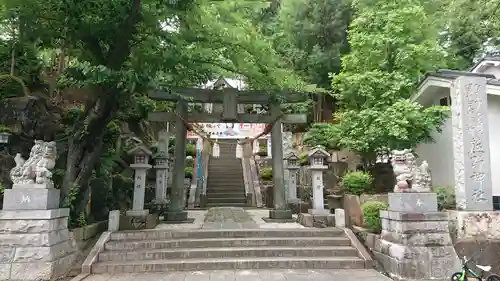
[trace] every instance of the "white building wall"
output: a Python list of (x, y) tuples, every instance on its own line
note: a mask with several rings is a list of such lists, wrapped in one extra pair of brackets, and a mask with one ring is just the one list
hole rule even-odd
[(492, 178), (493, 196), (500, 196), (500, 96), (494, 95), (488, 95), (488, 114), (489, 122), (490, 155)]
[[(419, 160), (427, 160), (432, 174), (432, 182), (433, 186), (454, 186), (453, 153), (452, 132), (451, 117), (443, 125), (441, 133), (435, 132), (433, 135), (435, 142), (422, 144), (418, 145), (415, 151), (419, 157)], [(490, 147), (490, 153), (492, 177), (493, 191), (493, 196), (500, 196), (500, 96), (494, 95), (488, 95), (488, 115)], [(435, 104), (439, 103), (438, 99)]]

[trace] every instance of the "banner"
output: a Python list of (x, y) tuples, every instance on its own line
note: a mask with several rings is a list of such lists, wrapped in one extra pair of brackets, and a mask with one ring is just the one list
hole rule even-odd
[[(194, 126), (200, 127), (206, 134), (222, 139), (242, 139), (246, 137), (253, 137), (257, 135), (265, 129), (266, 123), (198, 123)], [(187, 132), (187, 138), (191, 139), (199, 137), (193, 132)]]

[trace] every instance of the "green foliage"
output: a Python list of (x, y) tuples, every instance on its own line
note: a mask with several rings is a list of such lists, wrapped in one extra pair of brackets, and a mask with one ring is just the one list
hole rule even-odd
[(300, 166), (307, 166), (309, 164), (309, 160), (308, 153), (306, 152), (302, 152), (299, 156), (299, 158), (297, 162)]
[(192, 167), (185, 167), (184, 170), (185, 178), (189, 178), (192, 179), (194, 175), (194, 168)]
[(8, 127), (4, 125), (0, 124), (0, 133), (11, 133), (11, 129)]
[(447, 107), (436, 107), (424, 108), (408, 99), (415, 89), (415, 83), (424, 72), (445, 66), (446, 53), (439, 43), (439, 26), (435, 26), (435, 15), (426, 10), (426, 4), (418, 0), (384, 1), (359, 0), (354, 3), (357, 13), (349, 28), (349, 41), (352, 51), (342, 59), (342, 73), (332, 76), (332, 86), (334, 90), (334, 96), (340, 103), (341, 107), (336, 117), (340, 134), (340, 145), (352, 151), (356, 151), (372, 162), (376, 153), (394, 149), (413, 147), (424, 141), (430, 141), (430, 135), (433, 130), (440, 127), (446, 117)]
[(5, 191), (5, 188), (3, 184), (1, 182), (0, 185), (0, 195), (3, 195)]
[(336, 124), (326, 123), (315, 123), (305, 135), (303, 140), (303, 144), (307, 146), (312, 147), (319, 145), (323, 146), (327, 151), (334, 150), (340, 150), (340, 141), (341, 143), (340, 134), (341, 132), (339, 128)]
[(364, 203), (363, 203), (361, 207), (363, 211), (365, 228), (366, 227), (376, 233), (380, 233), (381, 229), (382, 229), (380, 215), (380, 211), (386, 210), (388, 209), (388, 205), (384, 202), (376, 201), (368, 201)]
[(342, 178), (341, 185), (348, 193), (356, 195), (360, 195), (364, 193), (370, 193), (373, 189), (373, 180), (372, 176), (368, 173), (360, 171), (350, 172), (345, 174)]
[(186, 147), (186, 156), (189, 156), (196, 157), (196, 145), (192, 144), (187, 144)]
[(286, 64), (291, 66), (304, 77), (308, 82), (324, 88), (330, 88), (328, 73), (338, 73), (341, 67), (340, 56), (348, 51), (347, 36), (346, 30), (351, 16), (351, 4), (349, 0), (291, 0), (280, 2), (280, 8), (271, 19), (260, 22), (273, 42), (275, 48), (283, 58)]
[(456, 209), (456, 199), (454, 189), (450, 187), (439, 186), (434, 188), (434, 192), (437, 194), (438, 208), (441, 211), (448, 210), (452, 210)]
[(259, 173), (261, 180), (266, 181), (271, 181), (273, 178), (273, 173), (272, 168), (269, 168), (265, 167), (260, 169)]
[(186, 161), (185, 166), (188, 167), (194, 167), (195, 159), (196, 158), (187, 158)]

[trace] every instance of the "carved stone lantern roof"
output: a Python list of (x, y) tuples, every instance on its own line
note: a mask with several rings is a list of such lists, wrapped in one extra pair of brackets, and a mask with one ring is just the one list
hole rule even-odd
[(320, 146), (315, 146), (312, 150), (308, 152), (308, 156), (310, 164), (310, 168), (313, 169), (320, 169), (322, 170), (328, 168), (325, 164), (325, 159), (329, 158), (331, 156), (330, 155), (324, 148)]
[(149, 165), (149, 158), (154, 154), (149, 149), (142, 144), (140, 144), (128, 151), (129, 156), (130, 155), (134, 155), (134, 163), (130, 165), (133, 168), (139, 169), (144, 168), (142, 169), (147, 169), (151, 168), (151, 165)]
[(288, 161), (287, 162), (287, 169), (298, 169), (300, 168), (297, 163), (299, 159), (299, 157), (295, 152), (291, 151), (291, 152), (286, 155), (285, 154), (284, 160)]
[(329, 157), (330, 157), (330, 155), (324, 148), (320, 146), (317, 146), (308, 152), (308, 158), (321, 158), (325, 159)]

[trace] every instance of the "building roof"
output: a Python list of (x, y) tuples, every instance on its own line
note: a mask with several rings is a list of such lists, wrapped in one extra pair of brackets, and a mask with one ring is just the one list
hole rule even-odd
[(500, 85), (500, 84), (496, 78), (494, 75), (490, 74), (476, 73), (464, 71), (460, 71), (445, 69), (441, 69), (434, 72), (428, 72), (420, 79), (418, 84), (417, 85), (417, 89), (428, 77), (432, 76), (433, 77), (437, 77), (449, 79), (453, 79), (457, 78), (461, 76), (467, 76), (484, 77), (488, 79), (488, 84), (490, 84), (490, 82), (497, 83), (499, 83), (499, 84), (494, 84), (496, 85)]

